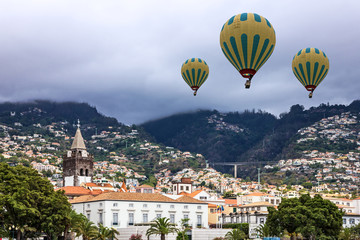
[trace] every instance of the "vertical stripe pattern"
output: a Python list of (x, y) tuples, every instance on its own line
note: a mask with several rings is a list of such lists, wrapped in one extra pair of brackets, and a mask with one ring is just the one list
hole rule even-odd
[(241, 70), (248, 69), (258, 71), (271, 55), (274, 49), (276, 41), (275, 30), (267, 19), (255, 13), (243, 13), (232, 17), (223, 25), (220, 35), (220, 44), (222, 51), (231, 64), (240, 72)]
[(316, 48), (304, 48), (297, 53), (294, 57), (292, 62), (292, 66), (293, 72), (296, 77), (305, 88), (309, 91), (311, 91), (315, 89), (327, 75), (329, 68), (329, 60), (326, 56), (324, 52)]
[(194, 90), (198, 89), (205, 81), (207, 78), (209, 74), (209, 68), (206, 62), (203, 60), (199, 58), (193, 58), (186, 60), (182, 65), (181, 70), (181, 74), (186, 83)]

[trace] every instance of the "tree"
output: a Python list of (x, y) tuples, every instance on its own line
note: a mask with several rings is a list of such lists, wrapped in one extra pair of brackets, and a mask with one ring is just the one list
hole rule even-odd
[(78, 224), (74, 230), (76, 233), (76, 237), (78, 237), (82, 236), (83, 240), (89, 240), (96, 239), (96, 238), (98, 235), (98, 229), (94, 224), (94, 223), (89, 220), (88, 220), (85, 216), (82, 221)]
[(75, 210), (71, 209), (71, 210), (67, 212), (67, 216), (69, 220), (65, 226), (64, 235), (64, 239), (67, 240), (69, 232), (70, 231), (74, 232), (77, 227), (80, 223), (82, 221), (86, 218), (83, 214), (78, 214)]
[(189, 218), (183, 218), (185, 219), (181, 219), (181, 228), (182, 229), (178, 230), (178, 234), (176, 238), (176, 240), (188, 240), (188, 235), (185, 233), (190, 229), (188, 224)]
[(160, 235), (160, 239), (163, 240), (165, 240), (165, 236), (168, 234), (173, 233), (175, 233), (179, 230), (173, 225), (175, 224), (170, 223), (170, 219), (165, 217), (163, 218), (159, 218), (155, 220), (155, 221), (151, 226), (146, 232), (146, 236), (155, 235)]
[(112, 239), (110, 240), (117, 239), (116, 236), (116, 235), (120, 233), (116, 230), (117, 229), (105, 227), (101, 224), (99, 224), (99, 230), (98, 235), (96, 239), (101, 240)]
[(299, 233), (307, 239), (317, 239), (322, 238), (325, 236), (332, 238), (338, 238), (342, 225), (342, 220), (343, 212), (333, 203), (328, 200), (324, 200), (319, 194), (312, 198), (308, 195), (302, 195), (300, 198), (284, 199), (283, 200), (276, 211), (274, 208), (268, 208), (269, 213), (267, 223), (269, 226), (271, 234), (277, 234), (281, 231), (286, 230), (293, 239)]
[(52, 184), (48, 180), (43, 178), (36, 170), (19, 165), (15, 167), (11, 167), (5, 163), (0, 163), (0, 221), (6, 229), (16, 229), (16, 239), (21, 239), (34, 237), (38, 236), (42, 231), (51, 239), (61, 236), (69, 219), (66, 214), (71, 208), (70, 204), (62, 191), (54, 191)]
[(246, 235), (244, 232), (239, 229), (233, 229), (233, 230), (226, 233), (225, 238), (227, 240), (240, 240), (245, 239)]

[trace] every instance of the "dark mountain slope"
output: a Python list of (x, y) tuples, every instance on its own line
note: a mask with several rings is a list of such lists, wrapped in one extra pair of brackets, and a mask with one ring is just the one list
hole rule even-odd
[(279, 119), (268, 113), (260, 111), (246, 111), (242, 113), (237, 112), (224, 114), (217, 111), (201, 111), (190, 113), (179, 114), (153, 121), (145, 123), (141, 126), (158, 141), (167, 145), (176, 147), (184, 151), (190, 151), (202, 153), (211, 162), (257, 161), (271, 161), (286, 157), (297, 157), (298, 153), (291, 148), (286, 148), (292, 140), (299, 129), (308, 126), (324, 118), (340, 114), (347, 111), (354, 112), (360, 112), (360, 101), (356, 100), (348, 106), (342, 105), (333, 105), (325, 104), (305, 110), (303, 106), (299, 105), (295, 105), (291, 107), (289, 112), (281, 114)]

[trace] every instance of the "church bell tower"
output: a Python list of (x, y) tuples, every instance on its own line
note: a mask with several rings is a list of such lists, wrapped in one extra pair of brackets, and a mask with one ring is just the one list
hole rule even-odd
[(88, 153), (85, 146), (84, 140), (81, 134), (79, 121), (78, 120), (77, 130), (71, 148), (63, 157), (63, 186), (79, 186), (84, 183), (92, 182), (93, 172), (93, 156)]

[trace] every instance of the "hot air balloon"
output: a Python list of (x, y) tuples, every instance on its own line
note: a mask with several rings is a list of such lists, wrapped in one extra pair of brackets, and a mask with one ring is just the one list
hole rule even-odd
[(246, 88), (250, 88), (251, 79), (270, 56), (274, 50), (276, 39), (274, 29), (271, 24), (266, 18), (254, 13), (244, 13), (231, 17), (223, 26), (220, 35), (220, 43), (223, 53), (230, 62), (240, 73), (243, 77), (248, 79), (245, 85)]
[(313, 92), (317, 86), (318, 86), (328, 73), (329, 67), (329, 60), (324, 52), (316, 48), (306, 48), (299, 51), (294, 57), (292, 63), (292, 68), (294, 73), (296, 77), (307, 90), (310, 91), (309, 98), (312, 98)]
[(187, 60), (183, 63), (183, 64), (181, 68), (181, 74), (186, 83), (190, 86), (193, 91), (194, 89), (194, 96), (196, 96), (197, 92), (197, 91), (207, 78), (209, 73), (209, 68), (206, 62), (203, 60), (199, 58), (192, 58)]

